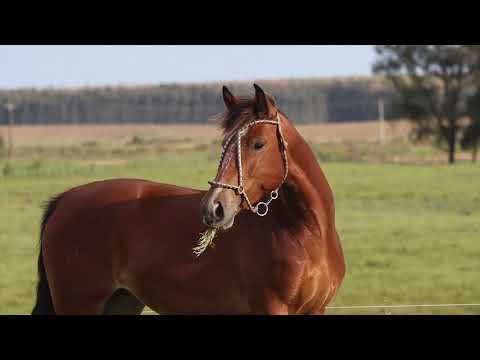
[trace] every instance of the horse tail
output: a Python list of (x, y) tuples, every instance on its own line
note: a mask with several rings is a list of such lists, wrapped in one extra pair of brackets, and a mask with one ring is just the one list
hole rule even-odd
[(38, 259), (38, 280), (36, 292), (36, 302), (31, 314), (34, 315), (44, 315), (55, 314), (51, 293), (44, 265), (42, 240), (45, 227), (50, 217), (55, 210), (63, 194), (63, 193), (50, 199), (46, 204), (42, 217), (40, 235), (40, 249)]

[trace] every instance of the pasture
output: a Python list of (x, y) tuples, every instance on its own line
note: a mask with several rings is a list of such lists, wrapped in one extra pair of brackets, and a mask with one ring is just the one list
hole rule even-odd
[[(309, 140), (332, 187), (336, 198), (337, 225), (346, 256), (347, 274), (340, 291), (332, 306), (357, 305), (471, 303), (480, 303), (480, 241), (480, 194), (479, 190), (480, 166), (469, 163), (467, 154), (459, 154), (460, 162), (454, 166), (444, 164), (445, 155), (427, 144), (413, 145), (407, 141), (408, 126), (403, 122), (388, 128), (389, 145), (381, 146), (375, 143), (377, 131), (376, 123), (300, 126), (301, 133)], [(0, 155), (0, 314), (27, 314), (33, 306), (41, 206), (49, 197), (77, 185), (97, 180), (118, 177), (133, 177), (205, 189), (216, 170), (220, 149), (220, 132), (212, 126), (126, 125), (122, 126), (31, 126), (14, 128), (16, 144), (13, 157), (9, 162)], [(480, 307), (464, 307), (438, 308), (379, 309), (327, 309), (327, 314), (479, 314)], [(5, 134), (5, 129), (0, 127), (0, 134)]]

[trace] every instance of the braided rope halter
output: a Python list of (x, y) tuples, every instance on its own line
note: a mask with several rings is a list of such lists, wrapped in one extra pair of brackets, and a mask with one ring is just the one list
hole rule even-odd
[[(241, 128), (229, 137), (222, 149), (218, 170), (220, 171), (227, 150), (231, 142), (236, 138), (237, 146), (238, 180), (238, 186), (214, 181), (207, 181), (211, 185), (218, 186), (236, 191), (237, 195), (242, 196), (246, 201), (251, 211), (256, 214), (262, 217), (268, 213), (269, 205), (272, 201), (278, 198), (278, 191), (285, 181), (288, 174), (288, 162), (286, 150), (286, 143), (283, 136), (279, 114), (277, 112), (276, 120), (268, 120), (264, 119), (251, 122)], [(272, 124), (277, 126), (277, 130), (280, 141), (281, 152), (284, 164), (284, 176), (279, 186), (270, 193), (270, 199), (265, 202), (259, 202), (253, 207), (243, 186), (244, 182), (242, 166), (241, 149), (241, 139), (251, 127), (258, 125), (259, 124)]]

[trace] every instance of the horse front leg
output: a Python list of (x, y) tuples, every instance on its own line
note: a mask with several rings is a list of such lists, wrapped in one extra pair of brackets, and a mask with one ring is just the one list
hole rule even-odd
[(255, 315), (289, 315), (289, 309), (288, 305), (284, 302), (273, 292), (268, 289), (263, 289), (262, 291), (256, 292), (249, 297), (250, 314)]
[(324, 306), (311, 311), (312, 312), (310, 312), (305, 315), (325, 315), (325, 313), (326, 307)]

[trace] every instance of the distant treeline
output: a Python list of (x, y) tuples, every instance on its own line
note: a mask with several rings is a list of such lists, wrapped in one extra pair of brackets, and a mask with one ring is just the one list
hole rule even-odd
[[(15, 116), (15, 124), (93, 123), (207, 123), (212, 116), (225, 110), (221, 94), (221, 83), (198, 85), (165, 85), (137, 87), (113, 87), (83, 88), (75, 90), (67, 89), (47, 89), (43, 90), (29, 89), (0, 91), (0, 103), (4, 104), (8, 99), (16, 103)], [(392, 94), (380, 78), (371, 78), (319, 79), (264, 81), (258, 82), (266, 91), (273, 95), (281, 109), (296, 123), (342, 122), (374, 120), (378, 118), (378, 98), (384, 98), (386, 103), (386, 117), (394, 116), (389, 107)], [(236, 95), (253, 96), (252, 83), (235, 82), (226, 84)], [(7, 123), (7, 112), (3, 106), (0, 110), (0, 124)]]

